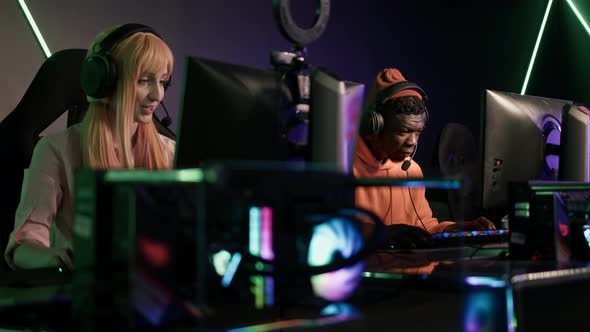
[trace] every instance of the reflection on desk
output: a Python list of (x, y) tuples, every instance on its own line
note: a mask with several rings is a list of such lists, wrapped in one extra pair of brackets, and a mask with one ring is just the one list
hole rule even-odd
[[(254, 324), (235, 324), (235, 312), (224, 311), (225, 324), (234, 326), (239, 331), (274, 331), (284, 329), (291, 331), (309, 331), (337, 330), (341, 332), (362, 330), (373, 331), (429, 331), (438, 330), (461, 331), (503, 331), (574, 330), (585, 323), (585, 302), (590, 292), (590, 269), (585, 262), (562, 265), (555, 262), (510, 261), (503, 256), (507, 248), (458, 248), (451, 250), (378, 251), (369, 257), (360, 290), (351, 300), (351, 304), (359, 311), (331, 312), (332, 316), (312, 315), (300, 308), (283, 308), (281, 319), (260, 320)], [(67, 331), (54, 324), (66, 325), (68, 315), (71, 311), (67, 296), (71, 291), (69, 283), (57, 285), (46, 285), (35, 287), (0, 287), (0, 328), (38, 330)], [(194, 331), (195, 327), (175, 329), (170, 331)], [(211, 320), (207, 326), (216, 326)]]
[[(381, 312), (404, 327), (411, 328), (414, 321), (422, 321), (426, 315), (430, 321), (434, 315), (443, 317), (437, 322), (446, 330), (481, 331), (513, 331), (517, 331), (562, 330), (574, 330), (585, 324), (585, 309), (583, 305), (590, 294), (590, 265), (586, 262), (572, 262), (564, 264), (553, 261), (523, 261), (509, 260), (506, 254), (508, 247), (472, 248), (466, 248), (404, 251), (378, 251), (369, 257), (364, 275), (363, 291), (368, 294), (387, 293), (390, 298), (374, 298), (373, 313), (384, 307), (391, 308)], [(420, 330), (426, 331), (438, 328), (432, 325)]]
[(70, 301), (71, 287), (68, 283), (61, 285), (48, 285), (32, 287), (0, 287), (0, 329), (37, 330), (60, 330), (67, 322), (70, 315), (71, 307), (71, 299)]
[(432, 274), (439, 264), (445, 265), (452, 264), (459, 261), (471, 260), (488, 259), (493, 258), (497, 259), (502, 258), (506, 255), (508, 248), (508, 244), (503, 244), (489, 245), (474, 247), (464, 247), (433, 249), (401, 250), (378, 250), (367, 259), (367, 265), (365, 271), (365, 277), (371, 277), (370, 273), (383, 273), (418, 274)]

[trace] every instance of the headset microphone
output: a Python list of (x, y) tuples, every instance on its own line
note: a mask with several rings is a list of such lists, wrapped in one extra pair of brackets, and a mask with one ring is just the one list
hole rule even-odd
[(407, 171), (408, 169), (411, 165), (411, 161), (409, 160), (405, 160), (402, 164), (401, 168), (403, 171)]
[(416, 147), (415, 145), (414, 150), (410, 158), (411, 159), (405, 160), (402, 164), (401, 168), (403, 171), (407, 171), (411, 165), (411, 161), (414, 157), (416, 153), (418, 145), (416, 143)]
[(163, 102), (159, 103), (161, 104), (166, 114), (160, 121), (160, 122), (164, 127), (168, 127), (171, 125), (172, 121), (171, 117), (170, 117), (166, 107), (165, 106)]

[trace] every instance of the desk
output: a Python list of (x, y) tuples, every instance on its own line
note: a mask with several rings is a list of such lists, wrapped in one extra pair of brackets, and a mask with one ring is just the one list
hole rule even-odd
[(368, 294), (386, 290), (393, 296), (381, 298), (371, 305), (373, 321), (386, 323), (384, 318), (379, 319), (379, 311), (403, 330), (426, 331), (441, 329), (452, 331), (562, 331), (577, 330), (585, 324), (585, 303), (590, 293), (590, 272), (585, 263), (572, 263), (564, 266), (551, 261), (534, 262), (509, 260), (500, 255), (503, 248), (481, 248), (473, 256), (473, 248), (465, 248), (455, 251), (456, 257), (452, 258), (453, 250), (426, 250), (409, 253), (393, 252), (377, 252), (369, 259), (362, 288)]
[(0, 330), (7, 329), (41, 331), (41, 330), (52, 331), (64, 330), (65, 323), (69, 320), (71, 304), (69, 298), (71, 291), (70, 284), (64, 284), (60, 285), (49, 285), (30, 287), (0, 287)]
[[(279, 329), (294, 331), (425, 331), (443, 330), (448, 331), (537, 331), (550, 330), (561, 331), (576, 330), (585, 323), (585, 303), (590, 291), (590, 271), (583, 263), (560, 266), (553, 262), (511, 261), (498, 255), (506, 248), (479, 248), (475, 253), (473, 248), (426, 250), (411, 252), (376, 252), (368, 259), (363, 281), (349, 303), (354, 310), (347, 316), (319, 318), (300, 308), (282, 308), (282, 321), (268, 322), (255, 328), (243, 326), (235, 331), (275, 331)], [(60, 285), (39, 285), (35, 287), (0, 287), (0, 328), (40, 330), (49, 326), (52, 331), (67, 331), (67, 320), (70, 310), (67, 296), (71, 291), (68, 282)], [(195, 331), (193, 327), (177, 327), (168, 331)], [(225, 319), (230, 321), (234, 318), (229, 311)], [(212, 328), (205, 330), (219, 331)]]

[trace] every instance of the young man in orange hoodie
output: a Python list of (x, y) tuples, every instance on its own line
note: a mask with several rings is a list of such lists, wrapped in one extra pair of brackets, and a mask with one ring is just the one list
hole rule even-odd
[[(429, 116), (425, 104), (426, 94), (419, 86), (406, 80), (398, 69), (391, 68), (382, 70), (377, 76), (369, 95), (367, 104), (369, 108), (363, 115), (360, 128), (360, 138), (357, 143), (353, 164), (354, 176), (358, 178), (423, 178), (422, 169), (412, 158), (416, 150), (420, 135)], [(461, 229), (494, 229), (494, 224), (483, 216), (471, 221), (466, 221), (461, 225), (451, 221), (438, 222), (434, 217), (425, 196), (425, 187), (412, 188), (387, 186), (389, 187), (360, 187), (356, 189), (356, 206), (372, 211), (381, 219), (388, 229), (387, 244), (401, 248), (413, 248), (429, 246), (431, 234), (444, 231), (457, 231)]]

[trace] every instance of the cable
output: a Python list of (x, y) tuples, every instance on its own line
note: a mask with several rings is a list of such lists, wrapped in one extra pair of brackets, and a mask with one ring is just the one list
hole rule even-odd
[[(412, 206), (417, 216), (425, 231), (429, 232), (428, 231), (423, 222), (421, 218), (418, 213), (413, 200), (411, 193), (410, 187), (408, 187), (408, 191)], [(409, 170), (408, 172), (409, 164), (405, 169), (407, 176), (408, 180), (409, 178)], [(409, 163), (409, 159), (407, 162)]]
[(169, 127), (171, 125), (172, 121), (171, 117), (170, 117), (167, 109), (165, 106), (163, 101), (160, 103), (164, 110), (166, 114), (161, 120), (159, 120), (161, 124), (165, 127)]
[(414, 160), (413, 159), (417, 151), (418, 145), (417, 143), (414, 148), (414, 150), (410, 158), (410, 160)]
[[(392, 188), (390, 184), (389, 189), (389, 204), (386, 212), (383, 218), (382, 219), (385, 225), (385, 219), (388, 215), (390, 212), (392, 205)], [(389, 179), (389, 170), (386, 170), (386, 178)]]

